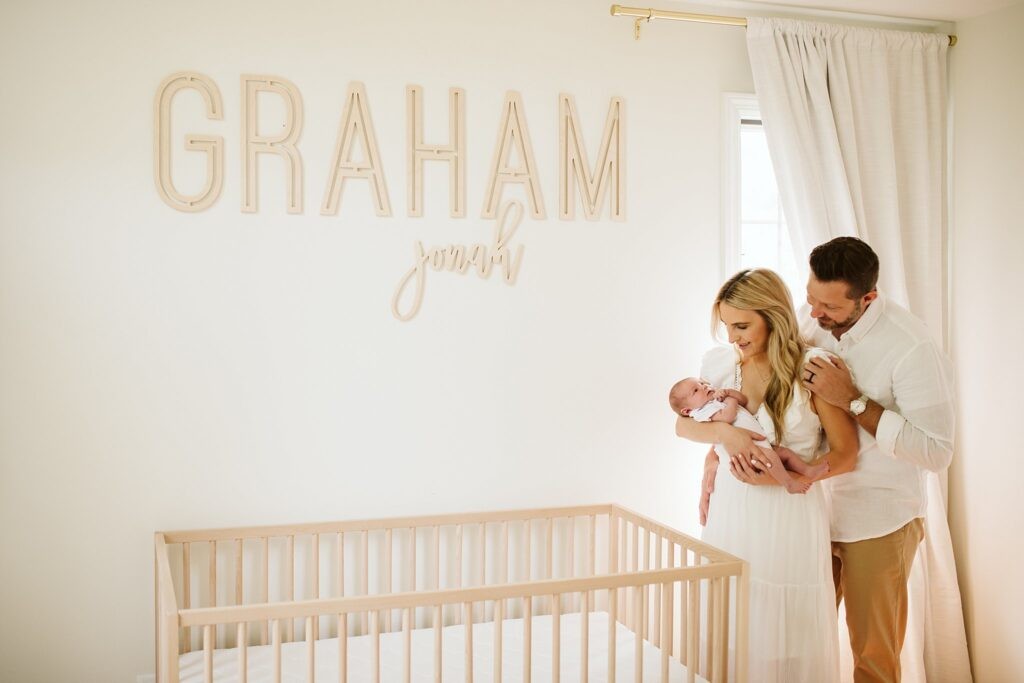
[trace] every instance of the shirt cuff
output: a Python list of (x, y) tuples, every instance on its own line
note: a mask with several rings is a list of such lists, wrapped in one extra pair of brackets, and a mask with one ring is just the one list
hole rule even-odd
[(897, 440), (906, 422), (905, 418), (899, 414), (891, 410), (885, 409), (880, 417), (875, 437), (880, 450), (887, 455), (891, 457), (895, 457), (895, 453)]

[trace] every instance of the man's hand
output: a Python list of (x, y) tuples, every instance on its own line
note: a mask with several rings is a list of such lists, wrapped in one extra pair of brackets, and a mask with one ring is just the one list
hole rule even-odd
[(706, 525), (710, 502), (711, 493), (714, 491), (715, 480), (719, 461), (713, 446), (709, 451), (705, 459), (704, 471), (699, 506), (699, 518), (701, 527)]
[(833, 356), (828, 359), (817, 357), (813, 357), (805, 364), (802, 375), (803, 386), (828, 403), (844, 410), (848, 410), (850, 402), (859, 397), (861, 393), (854, 384), (850, 370), (843, 360)]

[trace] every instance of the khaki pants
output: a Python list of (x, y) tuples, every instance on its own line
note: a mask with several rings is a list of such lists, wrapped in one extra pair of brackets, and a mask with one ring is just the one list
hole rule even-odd
[(896, 683), (901, 680), (900, 657), (906, 629), (908, 606), (907, 582), (917, 547), (924, 536), (923, 519), (918, 518), (886, 536), (854, 542), (832, 542), (833, 572), (837, 602), (845, 601), (847, 622), (853, 655), (855, 683), (881, 682)]

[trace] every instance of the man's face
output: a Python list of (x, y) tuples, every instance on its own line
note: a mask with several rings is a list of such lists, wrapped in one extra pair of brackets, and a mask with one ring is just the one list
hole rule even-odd
[(807, 284), (807, 302), (811, 309), (810, 314), (822, 329), (830, 331), (845, 331), (854, 325), (863, 313), (865, 306), (875, 298), (875, 292), (871, 292), (858, 299), (848, 299), (849, 286), (845, 281), (822, 282), (816, 279), (812, 273)]

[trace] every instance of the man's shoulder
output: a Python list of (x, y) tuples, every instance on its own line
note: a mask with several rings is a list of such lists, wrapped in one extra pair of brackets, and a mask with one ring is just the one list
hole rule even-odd
[(884, 308), (878, 324), (874, 325), (864, 339), (896, 347), (912, 348), (924, 342), (931, 343), (937, 343), (937, 339), (933, 333), (921, 319), (904, 307), (893, 301), (887, 299), (884, 303)]

